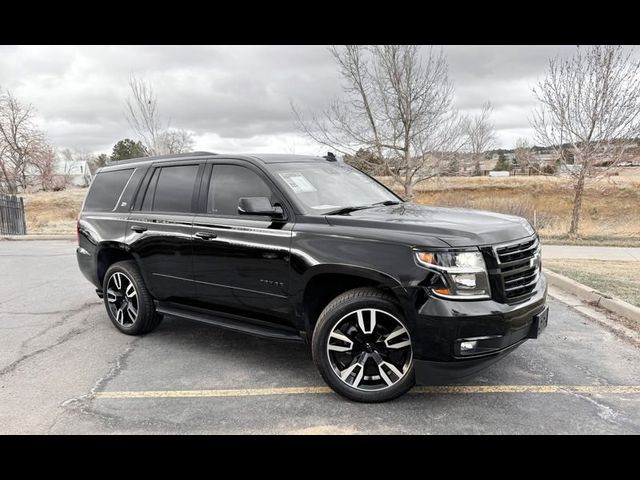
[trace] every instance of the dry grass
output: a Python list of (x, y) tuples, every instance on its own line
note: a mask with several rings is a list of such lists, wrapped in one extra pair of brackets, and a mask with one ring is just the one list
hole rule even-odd
[[(569, 227), (572, 205), (573, 193), (566, 179), (555, 177), (534, 176), (510, 177), (448, 177), (425, 182), (416, 188), (416, 201), (421, 204), (474, 208), (524, 216), (533, 223), (535, 217), (537, 228), (544, 239), (565, 243), (611, 244), (628, 246), (640, 244), (640, 175), (627, 174), (617, 177), (611, 177), (599, 183), (588, 183), (584, 199), (580, 232), (581, 240), (567, 240), (565, 234)], [(391, 183), (389, 178), (380, 178), (400, 194), (402, 189)]]
[(32, 234), (74, 234), (76, 222), (87, 189), (79, 188), (74, 188), (59, 192), (41, 192), (26, 194), (23, 195), (25, 204), (27, 227), (27, 233)]
[(543, 264), (546, 268), (566, 276), (606, 294), (623, 300), (627, 302), (640, 307), (640, 262), (633, 262), (575, 259), (546, 259)]

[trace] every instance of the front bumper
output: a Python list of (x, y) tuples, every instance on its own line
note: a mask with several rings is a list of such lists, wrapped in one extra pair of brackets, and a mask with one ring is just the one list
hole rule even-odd
[(414, 364), (415, 380), (417, 385), (436, 385), (453, 380), (470, 376), (486, 368), (504, 357), (524, 342), (525, 338), (508, 347), (501, 350), (496, 353), (478, 358), (471, 358), (447, 362), (442, 362), (423, 360), (414, 360)]
[[(410, 305), (405, 306), (412, 310), (407, 316), (412, 317), (412, 334), (416, 383), (421, 384), (431, 384), (471, 375), (499, 360), (530, 338), (536, 338), (538, 332), (537, 319), (546, 309), (547, 282), (541, 274), (533, 296), (526, 301), (518, 304), (508, 305), (491, 300), (481, 301), (453, 301), (427, 296), (423, 292), (415, 291)], [(465, 351), (461, 350), (461, 342), (477, 340), (477, 348)]]

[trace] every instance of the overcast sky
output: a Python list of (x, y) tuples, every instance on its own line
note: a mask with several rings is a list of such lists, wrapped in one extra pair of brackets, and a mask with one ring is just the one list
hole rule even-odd
[[(130, 74), (140, 75), (151, 81), (157, 93), (161, 114), (171, 118), (171, 126), (191, 131), (195, 135), (197, 149), (221, 152), (258, 152), (321, 153), (326, 149), (309, 142), (297, 133), (290, 108), (291, 99), (306, 110), (322, 109), (332, 98), (340, 95), (340, 80), (332, 58), (325, 46), (0, 46), (0, 87), (11, 90), (21, 101), (31, 104), (37, 109), (40, 123), (53, 145), (109, 153), (115, 141), (132, 135), (123, 113)], [(519, 137), (534, 140), (528, 121), (534, 101), (530, 88), (544, 72), (550, 57), (570, 54), (576, 46), (444, 46), (456, 95), (456, 105), (464, 113), (478, 111), (486, 100), (491, 101), (495, 109), (494, 118), (500, 146), (511, 149)]]

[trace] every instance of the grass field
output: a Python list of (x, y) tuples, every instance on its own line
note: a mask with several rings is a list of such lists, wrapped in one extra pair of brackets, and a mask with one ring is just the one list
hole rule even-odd
[(74, 234), (75, 230), (77, 217), (87, 190), (82, 188), (74, 188), (59, 192), (40, 192), (21, 195), (24, 197), (26, 215), (27, 229), (27, 234)]
[[(564, 178), (534, 176), (511, 177), (447, 177), (427, 181), (416, 187), (416, 201), (423, 204), (475, 208), (523, 216), (535, 223), (543, 239), (550, 243), (596, 244), (626, 246), (640, 246), (640, 171), (633, 170), (634, 174), (612, 177), (597, 184), (587, 184), (579, 239), (566, 239), (571, 212), (572, 192)], [(28, 233), (61, 233), (72, 234), (75, 230), (75, 223), (86, 189), (77, 188), (61, 192), (42, 192), (24, 195), (26, 207)], [(380, 179), (400, 193), (400, 189), (387, 178)]]
[(625, 262), (577, 259), (547, 259), (543, 261), (546, 268), (566, 276), (608, 295), (613, 296), (640, 307), (640, 262)]

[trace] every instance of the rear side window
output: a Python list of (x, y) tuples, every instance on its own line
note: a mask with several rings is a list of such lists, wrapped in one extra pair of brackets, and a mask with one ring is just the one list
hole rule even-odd
[(113, 211), (116, 207), (123, 190), (135, 169), (125, 169), (113, 171), (98, 173), (92, 183), (87, 197), (85, 202), (84, 209), (92, 211)]
[(148, 187), (142, 206), (142, 210), (150, 211), (169, 212), (180, 212), (184, 213), (191, 212), (192, 198), (196, 181), (199, 165), (183, 165), (158, 168), (155, 170)]

